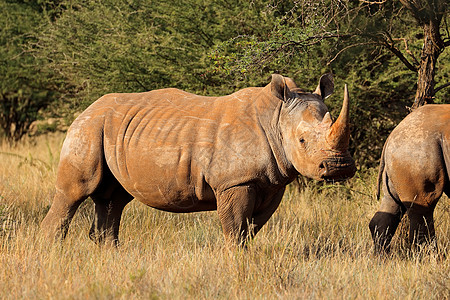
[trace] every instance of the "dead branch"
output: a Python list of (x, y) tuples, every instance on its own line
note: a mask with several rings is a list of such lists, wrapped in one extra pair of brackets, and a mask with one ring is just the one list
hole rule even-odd
[(356, 36), (358, 34), (343, 34), (327, 32), (327, 33), (307, 37), (299, 41), (291, 40), (285, 41), (278, 43), (276, 47), (264, 53), (257, 58), (253, 60), (252, 65), (259, 65), (263, 64), (267, 61), (269, 61), (273, 58), (279, 53), (285, 53), (286, 49), (293, 47), (302, 48), (306, 48), (315, 45), (319, 43), (324, 39), (337, 38), (348, 38)]
[(397, 38), (393, 40), (399, 40), (404, 42), (405, 48), (405, 52), (410, 55), (410, 56), (413, 60), (414, 61), (414, 65), (419, 65), (419, 62), (418, 61), (410, 49), (409, 50), (407, 39), (405, 38)]
[(365, 45), (376, 44), (380, 44), (377, 42), (367, 42), (363, 43), (359, 43), (350, 45), (340, 50), (327, 64), (328, 65), (330, 65), (340, 54), (349, 49), (355, 47)]
[(383, 4), (387, 2), (387, 0), (376, 1), (360, 0), (360, 2), (372, 5), (373, 4)]

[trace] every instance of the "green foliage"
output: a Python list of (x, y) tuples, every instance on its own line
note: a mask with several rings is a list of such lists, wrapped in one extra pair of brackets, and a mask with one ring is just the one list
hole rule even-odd
[(57, 81), (52, 79), (52, 74), (44, 68), (43, 61), (34, 57), (28, 45), (34, 41), (33, 35), (45, 25), (44, 13), (36, 9), (41, 7), (32, 1), (1, 2), (0, 6), (2, 13), (0, 20), (0, 126), (6, 138), (11, 141), (17, 141), (24, 135), (32, 122), (40, 118), (42, 114), (55, 99), (55, 94), (57, 90)]
[[(440, 55), (439, 60), (437, 64), (437, 73), (435, 78), (436, 82), (436, 88), (438, 88), (446, 83), (450, 82), (450, 50), (446, 50)], [(445, 103), (449, 103), (450, 86), (442, 89), (435, 94), (435, 100), (434, 98), (435, 103), (441, 104)]]
[(75, 104), (85, 106), (103, 94), (110, 92), (137, 92), (166, 87), (177, 87), (199, 93), (209, 93), (208, 89), (212, 86), (221, 85), (220, 78), (209, 75), (206, 69), (209, 62), (207, 55), (211, 47), (217, 43), (228, 39), (242, 32), (249, 32), (262, 20), (255, 9), (258, 5), (243, 1), (189, 1), (185, 0), (152, 2), (140, 1), (124, 1), (111, 0), (102, 2), (94, 1), (81, 1), (71, 6), (44, 32), (38, 36), (39, 56), (49, 60), (48, 66), (59, 74), (63, 75), (70, 84), (76, 87)]
[[(11, 139), (20, 139), (34, 120), (56, 113), (71, 121), (75, 112), (79, 112), (103, 94), (111, 92), (138, 92), (167, 87), (175, 87), (206, 95), (223, 95), (244, 87), (265, 85), (273, 72), (292, 77), (305, 90), (313, 91), (321, 74), (331, 71), (335, 76), (336, 93), (325, 101), (335, 117), (341, 106), (343, 83), (349, 84), (352, 102), (351, 115), (353, 124), (351, 150), (362, 168), (376, 165), (385, 139), (389, 133), (408, 112), (406, 107), (412, 104), (418, 78), (379, 41), (388, 41), (404, 53), (408, 51), (417, 57), (422, 47), (423, 34), (411, 14), (407, 13), (399, 2), (389, 0), (381, 5), (352, 1), (330, 0), (310, 1), (164, 0), (160, 1), (120, 0), (97, 1), (89, 0), (23, 0), (1, 2), (0, 7), (4, 12), (0, 20), (1, 127)], [(449, 51), (443, 53), (437, 67), (437, 86), (450, 81)], [(445, 103), (447, 94), (445, 89), (436, 95), (436, 103)]]
[[(377, 164), (386, 137), (408, 112), (407, 107), (412, 105), (417, 84), (417, 73), (412, 71), (391, 52), (393, 48), (400, 51), (412, 65), (417, 63), (411, 56), (419, 57), (423, 42), (423, 31), (399, 1), (390, 1), (379, 4), (368, 4), (365, 2), (324, 0), (322, 1), (294, 1), (288, 6), (277, 5), (270, 12), (278, 17), (272, 30), (263, 35), (249, 35), (230, 40), (217, 47), (214, 53), (216, 72), (250, 77), (255, 73), (259, 74), (263, 70), (279, 71), (294, 78), (297, 83), (310, 90), (314, 87), (320, 74), (331, 71), (335, 76), (336, 87), (342, 87), (345, 82), (349, 84), (352, 102), (351, 118), (353, 124), (351, 150), (361, 167), (371, 167)], [(443, 83), (448, 82), (448, 56), (444, 52), (438, 65), (437, 80)], [(334, 115), (338, 114), (342, 97), (339, 89), (335, 96), (326, 100)], [(435, 100), (439, 103), (445, 102), (442, 96), (446, 93), (441, 92)]]

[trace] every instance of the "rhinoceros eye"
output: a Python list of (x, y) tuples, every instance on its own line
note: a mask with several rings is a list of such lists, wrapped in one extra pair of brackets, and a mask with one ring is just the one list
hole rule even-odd
[(303, 138), (301, 138), (299, 139), (300, 143), (304, 143), (305, 141), (305, 139)]

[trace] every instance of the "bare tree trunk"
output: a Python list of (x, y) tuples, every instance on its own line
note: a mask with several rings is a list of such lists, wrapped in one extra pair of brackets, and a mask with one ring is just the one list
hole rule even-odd
[(436, 23), (435, 20), (430, 20), (428, 24), (423, 24), (424, 34), (424, 44), (422, 50), (420, 64), (418, 71), (418, 79), (416, 95), (412, 108), (413, 109), (417, 108), (425, 104), (432, 103), (433, 101), (435, 81), (434, 82), (435, 71), (435, 67), (438, 57), (445, 47), (439, 32), (439, 23)]
[(440, 54), (446, 46), (442, 39), (440, 28), (441, 22), (443, 18), (447, 13), (447, 0), (400, 0), (401, 3), (411, 12), (418, 23), (422, 26), (424, 33), (424, 43), (421, 54), (420, 64), (418, 70), (418, 81), (416, 94), (412, 109), (417, 108), (427, 103), (432, 103), (434, 94), (435, 93), (434, 88), (435, 83), (434, 79), (436, 62)]

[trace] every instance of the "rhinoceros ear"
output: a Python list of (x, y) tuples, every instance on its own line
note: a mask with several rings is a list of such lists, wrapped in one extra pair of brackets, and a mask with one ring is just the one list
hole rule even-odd
[(284, 77), (286, 85), (289, 89), (291, 91), (297, 89), (298, 89), (298, 87), (292, 78), (286, 77)]
[(284, 77), (278, 74), (272, 74), (271, 86), (271, 90), (272, 94), (281, 100), (288, 103), (289, 99), (293, 99), (293, 95), (286, 83), (286, 81)]
[(334, 89), (334, 84), (333, 77), (331, 73), (327, 73), (327, 74), (322, 75), (319, 81), (319, 83), (314, 93), (319, 95), (324, 99), (331, 95), (333, 93)]

